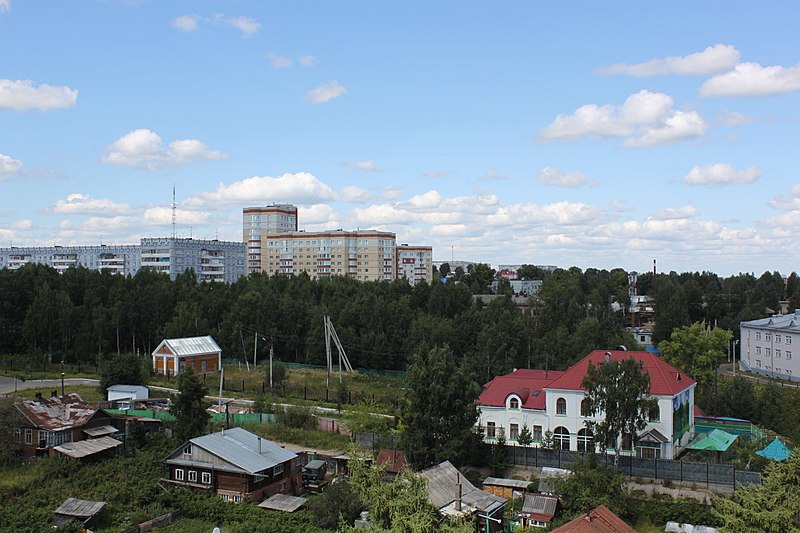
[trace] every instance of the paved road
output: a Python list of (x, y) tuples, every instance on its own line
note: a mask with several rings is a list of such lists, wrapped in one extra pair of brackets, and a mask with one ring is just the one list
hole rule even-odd
[[(17, 390), (41, 388), (45, 388), (56, 389), (60, 391), (61, 383), (61, 379), (31, 380), (22, 381), (12, 377), (4, 376), (0, 376), (0, 394), (7, 394)], [(97, 386), (100, 380), (82, 378), (65, 378), (64, 385), (82, 385)]]

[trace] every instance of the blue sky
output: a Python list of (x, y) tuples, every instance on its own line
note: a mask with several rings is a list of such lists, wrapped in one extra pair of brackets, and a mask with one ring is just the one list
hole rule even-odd
[(0, 0), (0, 246), (136, 243), (140, 237), (170, 235), (173, 182), (177, 191), (179, 236), (241, 240), (241, 208), (286, 201), (300, 206), (300, 225), (307, 230), (373, 228), (397, 232), (399, 242), (433, 245), (435, 260), (464, 259), (500, 264), (530, 263), (645, 271), (657, 258), (660, 271), (712, 270), (721, 274), (795, 270), (800, 250), (796, 229), (800, 221), (800, 37), (796, 29), (800, 9), (795, 2), (671, 2), (660, 5), (629, 2), (320, 2), (103, 0), (32, 2)]

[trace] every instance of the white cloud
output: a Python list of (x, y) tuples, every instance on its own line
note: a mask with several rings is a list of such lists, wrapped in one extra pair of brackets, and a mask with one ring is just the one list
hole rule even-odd
[[(149, 226), (167, 227), (172, 225), (172, 207), (158, 207), (146, 208), (141, 220), (142, 224)], [(199, 226), (206, 223), (209, 217), (208, 213), (196, 211), (190, 211), (179, 208), (176, 211), (176, 219), (180, 222), (181, 226), (191, 225), (192, 226)]]
[(595, 182), (591, 180), (584, 174), (580, 172), (566, 173), (554, 167), (548, 166), (541, 170), (538, 176), (540, 181), (547, 184), (561, 187), (576, 188), (584, 185), (595, 186)]
[(53, 208), (54, 214), (80, 214), (84, 215), (89, 214), (102, 216), (107, 215), (112, 216), (130, 214), (131, 210), (129, 206), (125, 204), (119, 204), (109, 199), (96, 199), (89, 196), (78, 193), (68, 194), (67, 199), (58, 200)]
[(336, 211), (328, 204), (314, 204), (308, 207), (298, 206), (298, 218), (303, 221), (303, 226), (314, 224), (328, 224), (336, 218)]
[(683, 182), (689, 185), (720, 186), (754, 183), (761, 175), (761, 171), (757, 166), (752, 166), (741, 170), (737, 170), (729, 164), (725, 163), (711, 164), (713, 165), (694, 166), (687, 175), (683, 178)]
[(701, 96), (764, 96), (782, 94), (800, 90), (800, 64), (792, 67), (774, 66), (764, 67), (757, 63), (751, 62), (738, 64), (732, 71), (717, 75), (706, 81), (701, 87), (700, 92)]
[(480, 177), (481, 180), (488, 181), (506, 180), (508, 177), (505, 173), (500, 172), (493, 168), (489, 168), (485, 174)]
[(167, 147), (163, 146), (161, 137), (148, 129), (136, 129), (126, 134), (110, 145), (106, 154), (102, 156), (101, 161), (105, 163), (154, 170), (165, 165), (176, 165), (185, 164), (201, 160), (219, 160), (227, 158), (226, 154), (209, 148), (199, 140), (191, 139), (178, 140), (171, 142)]
[(684, 56), (672, 56), (648, 61), (636, 64), (616, 64), (610, 67), (598, 69), (597, 72), (601, 74), (621, 74), (640, 77), (674, 74), (683, 75), (707, 75), (732, 69), (739, 61), (740, 53), (734, 46), (730, 45), (717, 44), (702, 51)]
[(446, 177), (449, 175), (449, 171), (443, 170), (445, 171), (428, 171), (423, 174), (425, 177), (434, 178), (441, 178)]
[(256, 176), (234, 182), (229, 185), (220, 184), (215, 192), (201, 192), (194, 195), (186, 202), (186, 207), (197, 208), (226, 208), (231, 205), (243, 206), (248, 205), (261, 205), (273, 202), (318, 203), (337, 200), (338, 196), (329, 186), (323, 183), (310, 173), (302, 172), (298, 173), (286, 173), (280, 176)]
[(368, 160), (364, 161), (356, 162), (350, 161), (342, 163), (343, 166), (347, 168), (366, 171), (371, 172), (378, 172), (379, 170), (375, 165), (373, 160)]
[(421, 209), (438, 208), (442, 203), (442, 196), (437, 190), (431, 190), (421, 195), (416, 195), (412, 197), (407, 201), (402, 204), (405, 208), (414, 210), (415, 209)]
[(339, 199), (344, 201), (356, 203), (365, 202), (372, 200), (374, 196), (366, 190), (355, 186), (344, 186), (340, 192)]
[(660, 221), (671, 220), (677, 220), (691, 218), (697, 216), (700, 212), (693, 206), (688, 204), (683, 206), (675, 208), (665, 208), (660, 210), (648, 217), (648, 220)]
[(301, 55), (298, 59), (299, 64), (304, 67), (310, 67), (315, 65), (317, 61), (316, 57), (312, 55)]
[(271, 52), (266, 57), (269, 62), (273, 68), (287, 68), (292, 66), (293, 62), (291, 58), (279, 55)]
[(723, 112), (718, 119), (721, 124), (728, 126), (737, 126), (749, 124), (754, 122), (758, 119), (755, 117), (746, 115), (740, 112)]
[(185, 32), (190, 32), (195, 31), (198, 27), (199, 17), (196, 15), (183, 15), (174, 18), (170, 21), (170, 25), (174, 28), (178, 29)]
[(343, 95), (348, 92), (346, 87), (342, 85), (337, 81), (333, 80), (311, 90), (307, 92), (304, 98), (306, 102), (314, 104), (323, 104), (328, 102), (333, 99)]
[(9, 11), (11, 7), (11, 0), (0, 0), (0, 13)]
[(18, 172), (22, 166), (22, 162), (4, 154), (0, 153), (0, 181), (7, 179), (11, 176)]
[(31, 80), (18, 80), (0, 79), (0, 108), (8, 108), (17, 111), (25, 111), (31, 109), (47, 110), (60, 108), (75, 107), (78, 91), (66, 86), (54, 86), (42, 84), (35, 88)]
[(243, 37), (250, 37), (259, 31), (261, 27), (261, 24), (250, 17), (241, 16), (239, 17), (234, 17), (225, 19), (225, 23), (241, 31)]
[(675, 143), (689, 138), (701, 136), (705, 132), (707, 125), (701, 116), (696, 111), (689, 112), (677, 111), (660, 125), (647, 129), (637, 138), (628, 139), (623, 146), (632, 147), (645, 147), (660, 146)]
[(590, 137), (629, 137), (624, 145), (630, 147), (647, 147), (664, 145), (704, 134), (707, 124), (697, 112), (678, 111), (673, 109), (673, 99), (665, 94), (643, 90), (629, 96), (622, 106), (589, 104), (580, 107), (571, 115), (559, 114), (552, 123), (540, 131), (538, 139), (547, 141), (564, 140), (575, 140)]
[(387, 201), (396, 199), (402, 195), (403, 191), (401, 188), (391, 185), (386, 185), (383, 187), (383, 191), (380, 196), (382, 200), (387, 200)]
[(800, 210), (800, 183), (792, 188), (789, 194), (783, 195), (777, 195), (770, 199), (770, 205), (778, 209), (787, 210)]

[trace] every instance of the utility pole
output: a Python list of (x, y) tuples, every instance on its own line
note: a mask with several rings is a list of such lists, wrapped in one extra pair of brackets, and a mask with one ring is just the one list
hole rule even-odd
[(274, 346), (274, 336), (272, 336), (272, 340), (270, 344), (269, 361), (269, 365), (270, 379), (269, 383), (270, 385), (270, 389), (274, 388), (273, 387), (273, 368)]
[(254, 361), (253, 366), (255, 370), (257, 363), (257, 357), (258, 337), (258, 332), (257, 332), (253, 335), (255, 336), (254, 355)]

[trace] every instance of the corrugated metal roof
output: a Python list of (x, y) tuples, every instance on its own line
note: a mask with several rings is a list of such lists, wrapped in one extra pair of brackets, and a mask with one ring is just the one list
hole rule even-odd
[(548, 517), (550, 521), (556, 513), (558, 498), (554, 496), (550, 496), (542, 494), (529, 494), (525, 496), (522, 511), (522, 513), (526, 513), (536, 515), (540, 517)]
[[(191, 443), (202, 448), (226, 461), (251, 473), (257, 473), (294, 459), (297, 455), (266, 439), (260, 438), (256, 435), (241, 428), (231, 428), (231, 429), (191, 439)], [(259, 439), (261, 452), (259, 454)]]
[(116, 428), (110, 425), (104, 425), (102, 426), (86, 429), (85, 428), (84, 432), (91, 437), (97, 437), (107, 435), (111, 435), (119, 432)]
[(57, 451), (72, 458), (80, 458), (96, 454), (116, 447), (122, 445), (122, 442), (110, 437), (103, 437), (99, 438), (75, 442), (65, 443), (54, 448)]
[(483, 482), (483, 486), (486, 487), (487, 485), (492, 486), (503, 487), (510, 488), (523, 491), (527, 489), (531, 482), (529, 481), (519, 480), (504, 478), (487, 477)]
[(85, 404), (78, 394), (69, 394), (62, 398), (54, 397), (35, 399), (23, 399), (17, 405), (18, 409), (37, 427), (54, 431), (83, 426), (99, 409)]
[(776, 315), (756, 320), (741, 322), (741, 326), (770, 329), (774, 329), (789, 330), (795, 332), (800, 331), (800, 311), (796, 311), (793, 313), (782, 315)]
[(93, 516), (103, 510), (106, 505), (106, 502), (100, 501), (98, 502), (82, 500), (74, 498), (68, 498), (53, 512), (56, 514), (85, 518)]
[[(203, 337), (198, 337), (171, 339), (165, 339), (162, 344), (166, 344), (173, 354), (179, 356), (186, 356), (216, 353), (221, 352), (221, 349), (211, 336), (205, 336)], [(161, 343), (154, 352), (155, 356), (161, 346)]]
[(107, 391), (131, 393), (149, 393), (149, 388), (144, 386), (138, 385), (133, 385), (117, 384), (111, 386), (107, 388)]
[(438, 509), (445, 508), (457, 498), (457, 484), (461, 482), (462, 490), (462, 503), (467, 506), (472, 507), (481, 511), (491, 513), (505, 505), (507, 499), (495, 495), (476, 488), (447, 460), (440, 464), (422, 471), (420, 474), (428, 480), (428, 492), (431, 503)]
[(259, 504), (259, 507), (266, 509), (279, 511), (292, 512), (298, 509), (308, 501), (308, 498), (297, 497), (279, 493), (270, 497)]

